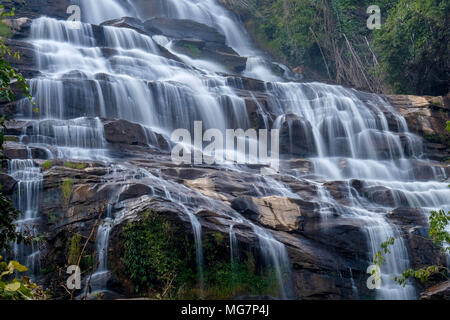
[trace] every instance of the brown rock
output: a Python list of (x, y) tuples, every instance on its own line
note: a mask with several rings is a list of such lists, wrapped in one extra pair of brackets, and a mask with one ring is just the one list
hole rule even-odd
[(276, 196), (271, 196), (262, 198), (250, 197), (241, 197), (233, 200), (232, 207), (243, 214), (250, 215), (255, 220), (268, 227), (279, 230), (286, 231), (297, 231), (300, 227), (300, 217), (302, 216), (300, 208), (293, 202), (287, 198)]
[(423, 292), (422, 293), (420, 299), (425, 300), (450, 300), (450, 280), (445, 282), (444, 282), (434, 286), (430, 288)]
[(9, 175), (2, 173), (0, 173), (0, 184), (1, 186), (0, 191), (4, 194), (9, 195), (13, 193), (17, 181)]

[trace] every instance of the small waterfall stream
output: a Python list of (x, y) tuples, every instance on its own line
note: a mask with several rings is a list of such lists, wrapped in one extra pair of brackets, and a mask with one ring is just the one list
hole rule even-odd
[[(41, 173), (40, 167), (35, 165), (32, 159), (21, 160), (15, 159), (9, 161), (9, 173), (17, 182), (16, 190), (14, 200), (15, 206), (22, 214), (15, 223), (19, 232), (23, 233), (26, 237), (33, 238), (38, 235), (38, 229), (40, 221), (39, 207), (40, 193), (42, 186), (43, 176)], [(33, 241), (29, 246), (22, 243), (13, 245), (14, 258), (22, 263), (26, 264), (30, 271), (30, 275), (34, 277), (40, 270), (40, 255), (39, 244)], [(29, 150), (29, 157), (31, 157)]]

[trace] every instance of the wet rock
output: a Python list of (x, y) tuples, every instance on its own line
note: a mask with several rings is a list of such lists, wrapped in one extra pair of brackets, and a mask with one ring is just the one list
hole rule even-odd
[(433, 180), (437, 178), (440, 179), (444, 179), (450, 175), (450, 164), (440, 163), (431, 164), (430, 162), (413, 162), (413, 167), (411, 170), (411, 174), (415, 180), (424, 181), (428, 181)]
[(125, 28), (134, 30), (140, 33), (142, 33), (148, 35), (141, 20), (131, 17), (122, 17), (122, 18), (106, 21), (101, 23), (100, 26), (110, 26), (118, 28)]
[[(40, 73), (37, 65), (35, 49), (33, 45), (26, 42), (13, 39), (5, 39), (4, 41), (6, 45), (10, 48), (12, 52), (18, 52), (20, 55), (20, 59), (16, 58), (12, 55), (6, 55), (5, 60), (11, 64), (15, 68), (19, 70), (24, 77), (28, 78), (37, 77)], [(21, 97), (23, 90), (14, 90), (16, 96)]]
[(308, 157), (315, 156), (317, 152), (312, 133), (312, 127), (309, 121), (293, 114), (289, 114), (284, 117), (280, 132), (280, 154), (286, 154), (303, 157)]
[(2, 173), (0, 173), (0, 192), (7, 195), (11, 195), (14, 191), (14, 189), (17, 183), (17, 181), (9, 175)]
[(211, 179), (207, 178), (198, 178), (200, 179), (192, 180), (186, 180), (185, 179), (184, 184), (190, 188), (196, 190), (205, 196), (217, 199), (223, 201), (228, 201), (228, 198), (225, 196), (216, 192), (214, 183)]
[(128, 185), (125, 190), (121, 192), (118, 201), (123, 201), (129, 199), (136, 198), (140, 197), (144, 195), (151, 195), (153, 194), (153, 190), (148, 186), (143, 184), (135, 183), (137, 184)]
[(161, 17), (148, 20), (143, 24), (146, 31), (152, 34), (163, 35), (170, 38), (181, 39), (192, 39), (201, 40), (207, 42), (217, 43), (225, 46), (226, 41), (225, 36), (212, 27), (190, 20), (182, 20)]
[(23, 18), (11, 19), (4, 19), (3, 18), (2, 23), (9, 27), (12, 35), (12, 38), (17, 39), (27, 38), (30, 34), (31, 30), (31, 26), (32, 20), (26, 17), (21, 17)]
[(426, 218), (422, 210), (415, 208), (395, 208), (387, 217), (397, 224), (404, 226), (426, 226), (428, 223)]
[(104, 128), (105, 138), (108, 142), (113, 143), (125, 144), (130, 145), (136, 145), (147, 146), (148, 144), (146, 135), (144, 130), (141, 125), (124, 120), (109, 120), (104, 123)]
[(247, 58), (239, 56), (233, 49), (223, 44), (212, 42), (206, 42), (202, 40), (184, 40), (173, 40), (173, 46), (174, 50), (182, 54), (188, 55), (190, 58), (205, 60), (217, 63), (225, 67), (230, 71), (234, 73), (239, 73), (245, 70), (247, 61)]
[(34, 19), (43, 16), (48, 16), (66, 20), (70, 16), (67, 12), (67, 8), (71, 5), (71, 0), (29, 0), (25, 1), (21, 0), (13, 0), (8, 2), (4, 1), (2, 3), (5, 7), (5, 11), (9, 12), (15, 7), (16, 17), (26, 17)]
[(404, 116), (410, 131), (425, 138), (425, 149), (427, 157), (440, 161), (447, 159), (450, 155), (450, 135), (446, 129), (446, 122), (450, 120), (450, 100), (446, 97), (415, 96), (409, 95), (388, 95), (387, 98), (396, 110), (403, 116)]
[(434, 286), (421, 293), (420, 299), (423, 300), (450, 300), (450, 281), (446, 281), (446, 282), (441, 283)]
[(4, 126), (5, 124), (5, 129), (4, 133), (10, 135), (14, 135), (18, 136), (22, 134), (24, 130), (27, 126), (28, 125), (28, 121), (17, 120), (13, 120), (11, 121), (5, 121)]
[(299, 230), (300, 226), (301, 216), (302, 215), (299, 207), (293, 202), (286, 198), (275, 196), (268, 197), (261, 198), (249, 197), (241, 197), (233, 200), (231, 205), (236, 210), (244, 215), (249, 216), (254, 220), (264, 225), (278, 230), (287, 231), (294, 231)]
[(394, 208), (401, 205), (407, 205), (407, 200), (404, 195), (400, 193), (395, 196), (394, 195), (392, 190), (386, 187), (378, 185), (370, 185), (358, 180), (354, 180), (351, 186), (356, 186), (356, 189), (360, 195), (375, 203), (386, 207), (390, 207)]
[(27, 149), (27, 147), (22, 144), (14, 142), (8, 141), (3, 144), (3, 154), (6, 158), (13, 159), (28, 159), (29, 157), (29, 149)]

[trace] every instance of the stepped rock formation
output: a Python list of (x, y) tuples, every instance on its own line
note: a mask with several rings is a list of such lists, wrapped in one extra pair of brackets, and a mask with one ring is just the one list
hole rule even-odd
[[(59, 297), (68, 298), (59, 283), (63, 282), (75, 234), (88, 240), (83, 259), (90, 260), (82, 281), (108, 298), (136, 296), (137, 285), (127, 269), (124, 257), (127, 227), (142, 223), (144, 214), (150, 211), (163, 217), (177, 228), (179, 238), (186, 237), (195, 249), (193, 264), (199, 275), (199, 283), (207, 279), (211, 259), (223, 262), (252, 258), (259, 267), (274, 271), (279, 292), (271, 294), (277, 298), (320, 299), (406, 299), (424, 298), (448, 298), (448, 288), (436, 278), (431, 289), (417, 282), (402, 288), (392, 283), (391, 278), (407, 267), (419, 268), (432, 263), (446, 263), (446, 257), (426, 238), (428, 213), (436, 209), (450, 209), (450, 191), (447, 187), (450, 173), (448, 136), (444, 123), (449, 120), (450, 101), (448, 97), (380, 96), (335, 86), (297, 81), (288, 69), (270, 60), (252, 45), (239, 22), (215, 1), (166, 0), (162, 1), (33, 1), (12, 1), (17, 17), (8, 21), (15, 34), (5, 43), (21, 53), (21, 60), (10, 60), (28, 79), (39, 110), (37, 115), (27, 100), (0, 103), (0, 113), (10, 117), (6, 123), (3, 168), (0, 179), (4, 192), (12, 196), (17, 206), (28, 215), (18, 224), (31, 228), (46, 238), (35, 248), (14, 248), (15, 255), (31, 265), (36, 279)], [(202, 120), (205, 129), (280, 129), (280, 171), (273, 175), (260, 174), (264, 164), (235, 165), (175, 164), (171, 159), (171, 132), (181, 127), (192, 131), (193, 122)], [(383, 285), (380, 291), (368, 290), (366, 271), (381, 243), (391, 236), (398, 238), (383, 270)], [(78, 30), (68, 26), (66, 9), (71, 4), (81, 5), (83, 22)], [(211, 246), (218, 248), (212, 257), (208, 252)], [(90, 296), (84, 288), (77, 295)]]

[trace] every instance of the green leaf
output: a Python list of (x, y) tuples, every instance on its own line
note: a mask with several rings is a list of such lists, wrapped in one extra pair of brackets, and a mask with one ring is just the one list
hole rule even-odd
[(21, 286), (20, 282), (15, 282), (8, 284), (4, 287), (5, 291), (16, 292), (18, 289), (19, 291), (20, 286)]
[(28, 271), (28, 268), (22, 265), (16, 261), (10, 261), (10, 265), (11, 263), (17, 271), (22, 272)]

